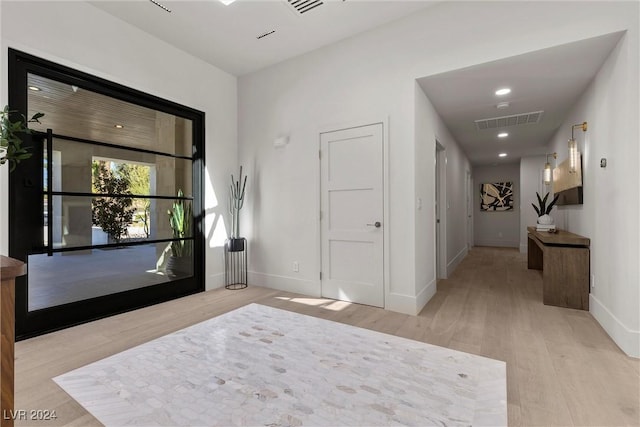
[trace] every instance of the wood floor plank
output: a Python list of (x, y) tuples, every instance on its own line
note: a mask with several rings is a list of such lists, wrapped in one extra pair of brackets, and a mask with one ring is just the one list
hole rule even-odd
[[(625, 381), (629, 374), (623, 355), (604, 349), (596, 349), (583, 346), (577, 346), (572, 343), (548, 343), (547, 345), (564, 398), (571, 413), (575, 425), (588, 426), (617, 425), (636, 425), (639, 421), (640, 413), (639, 402), (637, 398), (637, 384), (632, 384)], [(610, 386), (615, 383), (615, 387)]]
[(521, 404), (521, 410), (522, 424), (526, 426), (568, 425), (574, 425), (568, 406), (562, 394), (561, 386), (557, 380), (558, 378), (544, 340), (539, 333), (515, 332), (513, 337), (516, 348), (516, 365), (515, 370)]
[(512, 426), (545, 426), (640, 425), (640, 362), (625, 356), (588, 312), (546, 306), (542, 305), (542, 281), (540, 272), (527, 269), (526, 258), (515, 250), (500, 248), (474, 248), (448, 279), (438, 281), (438, 291), (417, 317), (395, 313), (378, 308), (272, 290), (255, 286), (236, 291), (218, 289), (107, 318), (17, 343), (16, 348), (16, 409), (55, 409), (58, 419), (45, 422), (17, 421), (15, 425), (96, 426), (101, 424), (51, 380), (55, 376), (250, 303), (257, 303), (460, 350), (505, 361), (507, 365), (508, 422)]

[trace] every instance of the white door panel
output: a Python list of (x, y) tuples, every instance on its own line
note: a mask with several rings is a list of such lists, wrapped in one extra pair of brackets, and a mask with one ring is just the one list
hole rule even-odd
[(382, 123), (321, 134), (321, 201), (322, 289), (322, 296), (382, 307), (384, 303), (383, 268), (383, 156)]

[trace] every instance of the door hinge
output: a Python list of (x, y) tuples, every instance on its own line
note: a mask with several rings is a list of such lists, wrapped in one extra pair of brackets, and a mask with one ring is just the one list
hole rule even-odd
[(323, 217), (323, 213), (321, 210), (319, 213), (319, 218), (322, 222)]
[(319, 150), (318, 154), (318, 158), (321, 159), (321, 150)]
[(320, 272), (319, 275), (319, 279), (322, 280), (322, 272)]

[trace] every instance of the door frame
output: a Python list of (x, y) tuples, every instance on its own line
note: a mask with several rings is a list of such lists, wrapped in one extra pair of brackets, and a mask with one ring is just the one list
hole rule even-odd
[[(447, 224), (448, 202), (446, 188), (447, 166), (446, 148), (436, 137), (434, 148), (435, 160), (434, 187), (437, 200), (436, 207), (437, 205), (436, 219), (440, 217), (440, 223), (435, 223), (437, 237), (439, 232), (439, 239), (436, 238), (435, 250), (436, 258), (436, 279), (445, 279), (448, 277), (447, 264)], [(436, 173), (438, 179), (435, 179)]]
[(318, 266), (317, 274), (318, 286), (318, 296), (322, 296), (322, 242), (321, 219), (321, 200), (322, 196), (321, 181), (321, 137), (323, 133), (327, 133), (378, 124), (382, 124), (383, 166), (383, 216), (382, 221), (384, 225), (383, 230), (383, 308), (386, 308), (389, 300), (390, 287), (390, 217), (389, 194), (389, 116), (384, 114), (380, 114), (375, 117), (366, 117), (358, 119), (319, 126), (317, 130), (317, 158), (315, 175), (316, 183), (316, 242)]
[(474, 225), (473, 223), (474, 219), (473, 215), (474, 197), (473, 187), (474, 187), (472, 171), (466, 169), (466, 176), (467, 208), (467, 248), (469, 251), (474, 245)]
[[(92, 298), (32, 311), (28, 310), (28, 276), (16, 277), (16, 338), (19, 340), (82, 323), (204, 291), (204, 252), (205, 248), (202, 224), (204, 211), (205, 123), (205, 113), (195, 109), (164, 99), (143, 92), (58, 63), (9, 48), (8, 57), (9, 105), (23, 115), (27, 115), (27, 98), (26, 81), (28, 73), (34, 73), (52, 79), (75, 85), (118, 99), (192, 120), (193, 155), (192, 186), (194, 196), (192, 204), (194, 218), (193, 229), (193, 249), (194, 269), (192, 278), (180, 279), (165, 283)], [(22, 182), (19, 167), (9, 176), (9, 227), (9, 256), (25, 261), (31, 249), (19, 245), (13, 225), (20, 214), (16, 205), (16, 188)], [(34, 132), (33, 138), (41, 136)]]

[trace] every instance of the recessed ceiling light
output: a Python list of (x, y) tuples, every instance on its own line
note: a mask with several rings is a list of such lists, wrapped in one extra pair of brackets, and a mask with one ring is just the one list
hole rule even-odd
[(501, 102), (496, 105), (496, 108), (499, 109), (505, 109), (509, 107), (510, 105), (510, 103), (505, 101), (506, 102)]
[(500, 138), (504, 138), (508, 137), (509, 134), (506, 132), (502, 132), (497, 135)]
[(500, 152), (499, 157), (503, 158), (501, 157), (506, 157), (507, 155), (507, 153), (501, 153)]
[(498, 96), (502, 96), (510, 93), (511, 91), (511, 89), (509, 88), (502, 88), (498, 90), (496, 90), (495, 94)]
[(33, 91), (40, 91), (41, 89), (39, 87), (35, 86), (28, 86), (29, 89)]
[(234, 2), (236, 0), (218, 0), (226, 6)]
[(122, 129), (125, 127), (121, 124), (115, 124), (114, 127), (118, 129)]

